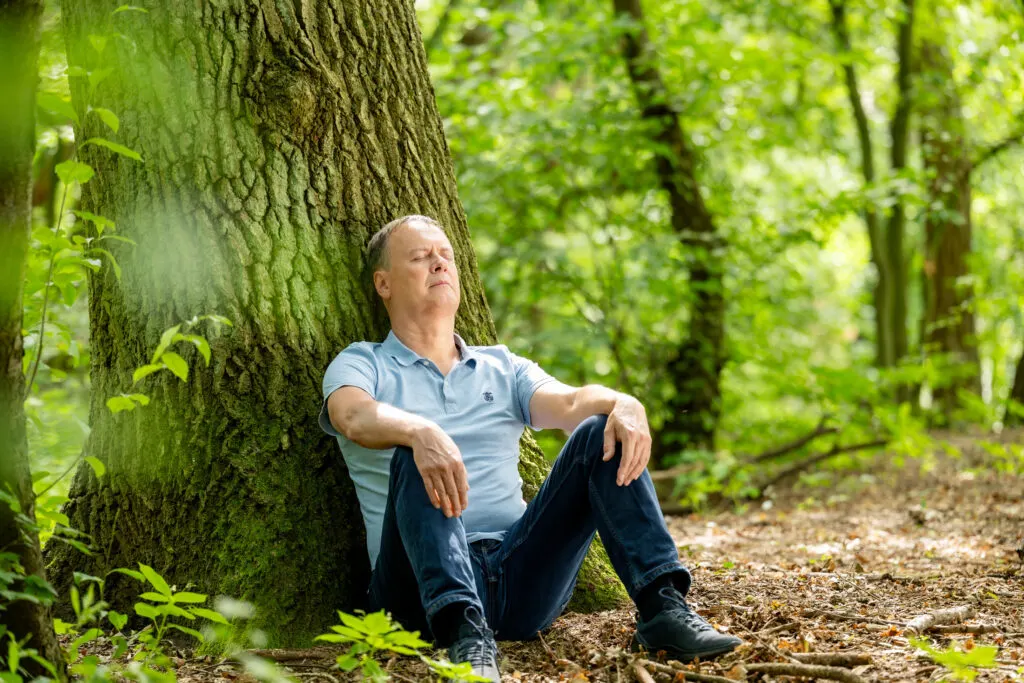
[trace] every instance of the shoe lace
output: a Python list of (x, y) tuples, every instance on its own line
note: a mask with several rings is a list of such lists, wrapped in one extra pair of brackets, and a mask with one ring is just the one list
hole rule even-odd
[(481, 624), (471, 620), (467, 622), (472, 626), (472, 634), (459, 640), (453, 649), (453, 661), (460, 662), (469, 662), (473, 667), (492, 665), (497, 657), (497, 646), (494, 640), (492, 631)]
[(665, 598), (669, 606), (665, 610), (677, 615), (688, 625), (698, 631), (714, 630), (714, 627), (692, 609), (683, 596), (677, 589), (670, 587), (665, 587), (659, 590), (659, 595)]

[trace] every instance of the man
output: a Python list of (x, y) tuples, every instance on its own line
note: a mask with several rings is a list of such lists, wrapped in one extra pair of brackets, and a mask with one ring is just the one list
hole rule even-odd
[[(373, 609), (386, 609), (407, 627), (430, 632), (439, 645), (448, 646), (452, 662), (472, 662), (474, 673), (499, 681), (495, 635), (508, 640), (533, 638), (562, 612), (571, 597), (579, 569), (595, 533), (599, 531), (612, 563), (640, 612), (633, 646), (665, 651), (675, 660), (707, 659), (734, 649), (740, 640), (718, 632), (691, 609), (684, 598), (692, 581), (666, 528), (647, 468), (651, 441), (645, 410), (636, 398), (599, 386), (570, 387), (549, 376), (537, 364), (513, 354), (504, 346), (470, 347), (453, 331), (461, 290), (452, 247), (440, 226), (429, 217), (407, 216), (389, 223), (370, 239), (367, 260), (375, 288), (389, 314), (392, 330), (382, 343), (357, 342), (340, 353), (325, 372), (320, 426), (337, 438), (356, 490), (364, 518), (372, 572), (369, 596)], [(518, 470), (519, 440), (525, 425), (536, 429), (559, 428), (572, 433), (534, 500), (524, 504)]]

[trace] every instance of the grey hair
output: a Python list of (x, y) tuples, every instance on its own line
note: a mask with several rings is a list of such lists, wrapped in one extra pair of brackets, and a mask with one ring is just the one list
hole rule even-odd
[(440, 229), (444, 231), (443, 227), (435, 220), (429, 217), (421, 215), (406, 215), (391, 221), (376, 232), (371, 238), (367, 246), (366, 266), (371, 280), (376, 271), (390, 268), (388, 245), (392, 233), (400, 227), (411, 222), (418, 222)]

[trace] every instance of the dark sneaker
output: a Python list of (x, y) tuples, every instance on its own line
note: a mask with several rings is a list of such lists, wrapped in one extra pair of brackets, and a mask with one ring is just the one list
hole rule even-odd
[(638, 617), (637, 629), (632, 645), (634, 652), (641, 647), (652, 653), (665, 651), (668, 659), (674, 659), (685, 663), (697, 658), (708, 660), (731, 651), (742, 642), (738, 637), (718, 632), (714, 627), (692, 610), (679, 591), (671, 587), (664, 587), (659, 590), (659, 595), (666, 599), (667, 606), (646, 623)]
[(501, 682), (501, 677), (497, 662), (498, 649), (492, 633), (475, 609), (466, 609), (466, 623), (459, 627), (455, 642), (449, 648), (449, 658), (452, 663), (470, 662), (472, 666), (472, 673), (497, 683)]

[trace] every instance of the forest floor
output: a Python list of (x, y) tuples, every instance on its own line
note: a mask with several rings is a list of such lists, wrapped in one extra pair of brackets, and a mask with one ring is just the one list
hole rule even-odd
[[(717, 626), (741, 637), (746, 643), (727, 657), (689, 667), (662, 662), (646, 667), (654, 681), (696, 680), (677, 676), (679, 671), (739, 679), (754, 680), (795, 680), (789, 677), (757, 671), (758, 663), (791, 663), (809, 653), (838, 653), (864, 656), (865, 664), (848, 663), (845, 670), (865, 681), (938, 681), (952, 674), (911, 643), (908, 621), (939, 609), (969, 606), (976, 614), (958, 627), (925, 631), (936, 649), (975, 652), (986, 644), (999, 647), (992, 667), (979, 670), (978, 681), (1024, 681), (1024, 560), (1016, 552), (1024, 532), (1024, 477), (998, 472), (980, 450), (965, 439), (963, 458), (937, 457), (926, 472), (917, 459), (899, 466), (882, 453), (867, 468), (828, 487), (797, 487), (775, 492), (770, 501), (747, 509), (668, 517), (669, 527), (694, 578), (689, 598), (699, 612)], [(561, 616), (539, 641), (499, 643), (504, 681), (588, 680), (601, 681), (645, 680), (627, 650), (635, 625), (631, 609)], [(294, 651), (281, 659), (305, 680), (336, 683), (345, 675), (328, 669), (334, 658), (321, 647), (298, 660)], [(198, 663), (181, 666), (179, 680), (199, 683), (240, 676), (228, 667)], [(387, 667), (397, 680), (426, 680), (427, 669), (411, 657), (390, 660)]]

